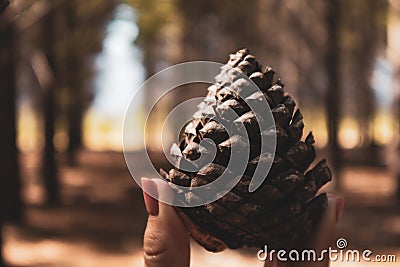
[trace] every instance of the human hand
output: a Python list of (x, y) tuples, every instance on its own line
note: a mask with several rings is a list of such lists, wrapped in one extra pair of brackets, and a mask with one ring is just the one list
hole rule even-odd
[[(188, 230), (181, 220), (172, 206), (162, 203), (148, 195), (145, 191), (150, 192), (155, 196), (165, 199), (171, 194), (168, 184), (159, 179), (152, 179), (143, 178), (141, 179), (146, 207), (149, 216), (144, 236), (143, 252), (144, 250), (144, 267), (189, 267), (190, 263), (190, 246)], [(344, 202), (343, 197), (328, 195), (328, 208), (321, 220), (320, 225), (311, 239), (308, 247), (314, 248), (317, 252), (329, 247), (333, 241), (335, 236), (336, 225), (342, 213)], [(330, 265), (328, 259), (323, 262), (298, 262), (294, 263), (282, 262), (266, 262), (264, 266), (279, 267), (286, 267), (290, 266), (297, 267), (301, 267), (305, 266), (312, 267), (326, 267)]]
[(190, 251), (189, 234), (185, 226), (172, 206), (162, 203), (148, 195), (145, 191), (150, 192), (152, 195), (157, 196), (161, 199), (166, 199), (171, 192), (167, 183), (159, 179), (153, 179), (141, 178), (146, 209), (149, 215), (145, 232), (143, 245), (144, 257), (144, 267), (189, 267), (190, 261)]
[[(316, 230), (313, 234), (308, 243), (303, 246), (312, 249), (316, 251), (317, 255), (321, 255), (321, 251), (331, 246), (335, 238), (336, 230), (336, 226), (341, 217), (342, 212), (344, 207), (344, 198), (341, 196), (336, 196), (328, 193), (328, 206)], [(275, 257), (274, 262), (266, 261), (264, 266), (267, 267), (329, 267), (329, 257), (325, 257), (324, 261), (314, 261), (284, 262), (278, 261)]]

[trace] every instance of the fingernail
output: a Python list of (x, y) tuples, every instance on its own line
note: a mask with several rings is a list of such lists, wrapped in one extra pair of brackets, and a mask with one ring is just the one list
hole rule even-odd
[(143, 191), (143, 195), (146, 208), (146, 210), (150, 216), (157, 216), (159, 212), (159, 207), (158, 200), (155, 198), (158, 198), (157, 184), (150, 179), (148, 178), (142, 178), (141, 181)]
[(344, 198), (343, 196), (339, 196), (337, 197), (336, 214), (336, 224), (339, 221), (342, 215), (344, 206)]

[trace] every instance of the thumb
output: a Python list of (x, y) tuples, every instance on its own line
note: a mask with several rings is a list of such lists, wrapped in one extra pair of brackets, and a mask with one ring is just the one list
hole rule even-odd
[(336, 228), (337, 224), (340, 219), (344, 206), (344, 198), (341, 196), (336, 196), (328, 193), (328, 206), (326, 211), (324, 215), (321, 219), (314, 235), (310, 242), (316, 250), (321, 251), (331, 246), (334, 240), (336, 232)]
[[(317, 253), (317, 255), (321, 256), (321, 251), (326, 250), (331, 246), (334, 240), (336, 232), (336, 228), (337, 224), (340, 219), (343, 210), (344, 204), (344, 198), (341, 196), (328, 195), (328, 206), (317, 227), (315, 232), (309, 242), (309, 247), (313, 248)], [(330, 260), (326, 253), (323, 261), (312, 261), (300, 262), (295, 265), (297, 267), (328, 267)]]
[[(331, 246), (334, 240), (336, 231), (336, 227), (342, 213), (344, 205), (344, 197), (338, 196), (328, 195), (328, 206), (318, 225), (308, 243), (305, 247), (312, 249), (316, 252), (317, 257), (321, 257), (321, 251), (326, 250)], [(266, 261), (264, 266), (279, 267), (284, 267), (288, 266), (295, 267), (329, 267), (329, 257), (325, 253), (324, 261), (310, 261), (286, 262), (281, 262), (274, 258), (273, 262)]]
[(190, 262), (190, 256), (189, 237), (188, 232), (185, 226), (182, 222), (172, 206), (159, 202), (158, 199), (167, 199), (172, 197), (172, 192), (169, 186), (165, 181), (158, 179), (154, 179), (142, 178), (141, 180), (146, 208), (149, 215), (145, 232), (143, 245), (144, 255), (144, 267), (166, 267), (170, 266), (183, 267), (188, 267)]

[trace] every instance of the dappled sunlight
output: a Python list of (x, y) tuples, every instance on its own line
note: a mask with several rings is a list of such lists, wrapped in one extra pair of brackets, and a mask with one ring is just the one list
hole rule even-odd
[(18, 133), (17, 144), (19, 149), (24, 152), (39, 150), (43, 148), (43, 136), (41, 133), (40, 129), (42, 126), (39, 121), (32, 107), (27, 103), (21, 103), (18, 110), (17, 119), (17, 129)]
[[(91, 108), (86, 114), (83, 125), (84, 130), (83, 135), (84, 144), (88, 149), (98, 151), (122, 151), (122, 143), (124, 116), (118, 117), (105, 116)], [(19, 123), (18, 127), (20, 134), (18, 138), (18, 145), (21, 150), (25, 152), (41, 150), (43, 144), (43, 136), (39, 134), (37, 130), (40, 125), (32, 110), (26, 107), (20, 109)], [(393, 142), (396, 127), (396, 123), (391, 114), (379, 113), (374, 120), (372, 125), (374, 142), (379, 145), (387, 145)], [(346, 118), (341, 121), (339, 132), (339, 141), (341, 146), (345, 149), (352, 149), (360, 145), (361, 140), (360, 131), (356, 120), (352, 118)], [(322, 117), (316, 117), (311, 116), (306, 122), (304, 133), (312, 131), (316, 139), (316, 148), (323, 148), (327, 145), (328, 137), (326, 127), (326, 120)], [(136, 137), (127, 139), (133, 143), (126, 144), (126, 148), (133, 151), (144, 149), (144, 144), (142, 143), (144, 131), (140, 127), (145, 116), (139, 110), (136, 117), (130, 121), (127, 127), (130, 133), (135, 133)], [(163, 120), (155, 120), (146, 138), (153, 141), (148, 143), (150, 149), (161, 147), (161, 132)], [(58, 151), (65, 151), (68, 145), (68, 134), (61, 130), (56, 132), (54, 139), (54, 145)], [(165, 134), (171, 134), (168, 130)]]
[[(91, 266), (102, 267), (118, 266), (131, 267), (143, 267), (143, 251), (139, 248), (135, 248), (127, 243), (125, 252), (115, 253), (109, 253), (98, 250), (90, 244), (74, 242), (66, 240), (62, 241), (54, 238), (48, 239), (44, 239), (38, 242), (32, 242), (28, 240), (17, 239), (15, 235), (16, 230), (8, 226), (5, 230), (5, 235), (8, 241), (4, 249), (5, 256), (8, 262), (14, 265), (21, 266), (53, 266), (62, 267), (66, 266), (83, 267)], [(239, 250), (228, 250), (218, 253), (214, 253), (208, 252), (194, 242), (191, 243), (191, 267), (202, 267), (206, 266), (215, 267), (222, 267), (263, 266), (263, 263), (257, 259), (256, 250), (243, 252)], [(398, 263), (354, 262), (339, 262), (331, 262), (331, 267), (352, 267), (375, 266), (397, 266)], [(396, 256), (397, 259), (400, 258), (400, 251), (391, 250), (391, 254)], [(383, 251), (374, 250), (375, 254), (383, 254)]]
[[(126, 170), (123, 155), (115, 152), (90, 152), (84, 151), (79, 157), (81, 164), (80, 168), (61, 167), (63, 195), (63, 206), (56, 208), (41, 208), (29, 205), (26, 215), (26, 226), (7, 226), (4, 230), (5, 246), (4, 250), (7, 261), (15, 265), (26, 266), (84, 267), (89, 266), (107, 267), (112, 266), (123, 266), (142, 267), (142, 256), (141, 243), (146, 217), (141, 192)], [(344, 170), (342, 184), (348, 208), (356, 207), (356, 211), (370, 213), (353, 216), (345, 213), (342, 221), (339, 225), (339, 233), (343, 234), (351, 243), (358, 239), (357, 247), (363, 248), (367, 246), (375, 251), (385, 245), (389, 238), (374, 241), (370, 236), (364, 235), (364, 231), (382, 231), (387, 234), (394, 235), (393, 241), (400, 232), (400, 223), (399, 216), (384, 210), (390, 207), (390, 198), (395, 192), (396, 181), (388, 172), (373, 168), (353, 168)], [(263, 266), (257, 258), (255, 249), (237, 250), (227, 250), (221, 253), (209, 253), (196, 243), (192, 241), (192, 267), (201, 267), (205, 266), (220, 267)], [(333, 262), (331, 266), (335, 267), (388, 266), (397, 266), (392, 264), (352, 263)], [(34, 183), (29, 183), (25, 186), (32, 199), (40, 188)], [(382, 208), (384, 213), (374, 217), (369, 205)], [(24, 156), (27, 165), (32, 171), (38, 162)], [(385, 253), (400, 255), (399, 248), (385, 248)], [(365, 221), (365, 230), (351, 220), (354, 218)], [(347, 211), (354, 214), (354, 209)], [(382, 222), (386, 228), (381, 227)]]
[(390, 172), (386, 171), (382, 171), (378, 169), (370, 167), (358, 167), (360, 168), (353, 167), (352, 169), (348, 168), (343, 171), (342, 182), (345, 189), (352, 195), (361, 194), (370, 198), (377, 199), (380, 197), (384, 199), (388, 196), (392, 196), (396, 192), (397, 184), (396, 179), (392, 176)]
[(102, 252), (97, 250), (90, 245), (78, 242), (64, 241), (53, 239), (44, 239), (38, 242), (30, 242), (13, 237), (13, 229), (6, 228), (5, 235), (8, 241), (4, 248), (4, 254), (8, 262), (14, 265), (21, 266), (53, 266), (62, 267), (66, 266), (83, 267), (91, 266), (104, 267), (116, 266), (137, 267), (142, 266), (142, 254), (128, 251), (120, 254)]
[(339, 132), (339, 142), (342, 147), (346, 149), (351, 149), (356, 147), (360, 142), (360, 132), (357, 125), (356, 120), (349, 118), (347, 118), (342, 121), (340, 125)]
[[(126, 252), (122, 253), (109, 253), (97, 250), (89, 244), (80, 243), (68, 241), (63, 241), (52, 239), (44, 239), (38, 242), (31, 242), (13, 238), (13, 229), (6, 228), (6, 237), (8, 241), (4, 249), (4, 253), (7, 261), (15, 265), (24, 266), (34, 266), (38, 265), (63, 267), (64, 266), (85, 267), (89, 266), (104, 267), (116, 266), (137, 267), (143, 267), (143, 253), (141, 249), (135, 249), (128, 246)], [(256, 251), (251, 254), (247, 253), (243, 254), (239, 251), (228, 250), (220, 253), (211, 253), (206, 251), (198, 245), (192, 242), (191, 257), (191, 267), (202, 267), (206, 266), (219, 267), (223, 267), (228, 266), (232, 267), (253, 266), (263, 266), (256, 256)]]
[(86, 115), (83, 126), (85, 130), (83, 137), (85, 144), (86, 148), (96, 151), (105, 151), (109, 150), (116, 151), (122, 151), (122, 136), (123, 118), (115, 118), (103, 116), (97, 114), (90, 110)]
[(323, 148), (327, 145), (328, 141), (328, 135), (325, 116), (323, 112), (319, 112), (304, 110), (303, 113), (305, 126), (304, 131), (304, 133), (312, 132), (316, 140), (315, 146), (318, 148)]
[(396, 125), (393, 118), (391, 114), (385, 113), (379, 113), (376, 117), (373, 124), (373, 134), (375, 142), (380, 145), (388, 145), (392, 143), (394, 139), (395, 127)]

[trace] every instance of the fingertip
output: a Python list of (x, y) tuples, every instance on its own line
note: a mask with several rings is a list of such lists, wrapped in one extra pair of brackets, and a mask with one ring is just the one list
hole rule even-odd
[(153, 181), (156, 185), (158, 194), (158, 200), (162, 203), (173, 205), (174, 199), (174, 193), (172, 188), (171, 187), (170, 182), (169, 184), (166, 180), (158, 179), (153, 179)]
[[(170, 186), (165, 180), (159, 179), (153, 179), (143, 178), (142, 181), (146, 206), (154, 200), (157, 204), (158, 212), (158, 216), (149, 216), (144, 236), (143, 248), (144, 252), (144, 262), (146, 267), (162, 267), (166, 266), (185, 267), (189, 266), (190, 258), (189, 235), (185, 226), (176, 212), (174, 207), (167, 203), (172, 203), (173, 197), (173, 192)], [(158, 200), (147, 196), (148, 191), (154, 193), (154, 189), (157, 194), (152, 195), (158, 197)]]
[(336, 223), (341, 219), (344, 207), (345, 201), (344, 197), (343, 196), (339, 196), (337, 200), (336, 207)]
[(159, 212), (158, 193), (157, 184), (152, 181), (154, 180), (147, 178), (141, 178), (141, 183), (143, 191), (143, 196), (146, 209), (147, 213), (151, 216), (157, 216)]
[(344, 197), (341, 195), (336, 195), (331, 193), (327, 193), (328, 201), (328, 206), (330, 206), (330, 209), (335, 211), (335, 222), (337, 223), (341, 218), (344, 207)]

